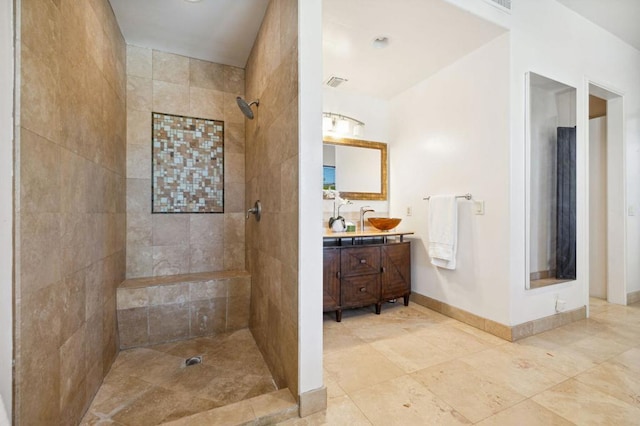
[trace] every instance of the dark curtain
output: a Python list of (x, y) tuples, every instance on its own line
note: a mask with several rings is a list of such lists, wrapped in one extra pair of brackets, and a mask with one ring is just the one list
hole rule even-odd
[(557, 219), (556, 223), (557, 229), (556, 252), (556, 278), (563, 279), (576, 279), (576, 127), (558, 127), (557, 132)]

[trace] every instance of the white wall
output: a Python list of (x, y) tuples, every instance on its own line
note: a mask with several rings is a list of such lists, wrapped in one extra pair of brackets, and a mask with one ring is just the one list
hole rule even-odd
[(589, 251), (589, 296), (607, 299), (607, 177), (606, 117), (600, 117), (589, 120)]
[[(13, 198), (12, 194), (13, 174), (13, 69), (14, 62), (13, 41), (13, 1), (5, 1), (0, 4), (0, 94), (0, 160), (0, 311), (0, 396), (11, 416), (12, 392), (12, 308), (13, 304), (12, 287), (12, 256)], [(0, 418), (1, 425), (4, 419)]]
[[(638, 190), (640, 155), (640, 79), (640, 52), (553, 0), (513, 2), (511, 20), (511, 109), (509, 217), (510, 239), (510, 261), (511, 325), (554, 314), (556, 296), (565, 300), (567, 310), (583, 307), (588, 301), (588, 226), (586, 220), (588, 209), (587, 199), (588, 177), (588, 142), (586, 138), (588, 121), (588, 80), (593, 81), (624, 95), (625, 141), (626, 164), (618, 164), (618, 170), (624, 171), (627, 186), (621, 189), (628, 206), (638, 206), (640, 195)], [(524, 165), (525, 103), (524, 76), (529, 70), (577, 88), (577, 221), (578, 225), (577, 242), (577, 281), (531, 290), (525, 290), (524, 258), (524, 244), (525, 208), (523, 189), (525, 185)], [(615, 220), (626, 223), (626, 272), (628, 290), (639, 285), (640, 273), (637, 260), (640, 256), (639, 216), (620, 216)], [(624, 259), (623, 253), (618, 253), (619, 258)]]
[[(405, 228), (416, 232), (412, 242), (412, 290), (489, 319), (503, 323), (509, 323), (509, 234), (507, 225), (509, 214), (508, 194), (509, 186), (509, 34), (504, 34), (391, 100), (391, 134), (393, 154), (391, 158), (391, 215), (403, 217)], [(458, 201), (459, 222), (457, 268), (454, 272), (431, 266), (427, 253), (428, 232), (427, 225), (428, 204), (422, 197), (439, 194), (463, 194), (471, 192), (474, 199), (485, 201), (485, 215), (473, 215), (471, 201)], [(407, 207), (412, 207), (413, 216), (405, 216)]]
[(322, 230), (318, 225), (322, 216), (321, 186), (322, 176), (322, 146), (320, 142), (322, 135), (322, 90), (319, 83), (322, 78), (322, 13), (320, 0), (298, 0), (299, 96), (299, 214), (298, 218), (299, 246), (299, 297), (298, 306), (299, 314), (298, 343), (299, 365), (299, 394), (323, 387), (322, 366), (323, 341), (322, 318)]
[[(389, 133), (389, 101), (364, 95), (351, 93), (341, 88), (332, 88), (324, 86), (323, 91), (323, 111), (336, 113), (352, 117), (365, 123), (364, 132), (361, 136), (353, 139), (361, 139), (378, 142), (388, 143), (388, 157), (392, 159), (394, 152)], [(379, 213), (386, 214), (389, 210), (389, 201), (369, 201), (353, 200), (353, 205), (344, 206), (341, 210), (341, 215), (356, 216), (361, 206), (370, 206)], [(323, 204), (323, 210), (325, 218), (331, 216), (333, 209), (333, 201), (325, 200)], [(393, 172), (389, 173), (390, 181), (393, 177)]]

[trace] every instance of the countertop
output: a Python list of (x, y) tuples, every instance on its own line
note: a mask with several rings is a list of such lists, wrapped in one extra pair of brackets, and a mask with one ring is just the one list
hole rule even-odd
[(348, 238), (373, 237), (383, 237), (398, 236), (411, 235), (415, 232), (394, 230), (388, 231), (381, 231), (374, 228), (367, 228), (363, 231), (349, 232), (335, 232), (325, 227), (323, 237), (325, 239)]

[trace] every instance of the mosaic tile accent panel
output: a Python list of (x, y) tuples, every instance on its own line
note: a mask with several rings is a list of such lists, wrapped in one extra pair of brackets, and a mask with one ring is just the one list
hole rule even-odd
[(152, 177), (152, 213), (224, 213), (224, 123), (219, 121), (156, 113), (152, 113), (153, 126)]

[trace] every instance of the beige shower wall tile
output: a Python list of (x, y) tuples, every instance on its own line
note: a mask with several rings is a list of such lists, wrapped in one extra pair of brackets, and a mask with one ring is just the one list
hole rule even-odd
[(153, 248), (147, 246), (143, 247), (139, 246), (127, 246), (126, 255), (126, 278), (132, 278), (147, 277), (152, 275), (153, 271)]
[(20, 241), (20, 256), (21, 296), (23, 297), (62, 279), (60, 242), (62, 233), (61, 226), (60, 214), (50, 213), (40, 213), (28, 214), (22, 213), (20, 217), (21, 226)]
[(245, 260), (245, 243), (226, 243), (224, 249), (224, 270), (242, 270), (246, 269)]
[(190, 223), (189, 232), (189, 244), (202, 246), (211, 245), (211, 246), (221, 244), (223, 241), (223, 232), (225, 231), (227, 214), (193, 214), (189, 216)]
[(149, 344), (148, 323), (148, 307), (142, 307), (144, 308), (123, 309), (125, 310), (118, 309), (117, 314), (120, 342), (120, 348), (124, 349), (129, 347), (144, 346)]
[(245, 81), (245, 73), (244, 69), (236, 67), (230, 66), (224, 66), (224, 91), (233, 94), (242, 96), (244, 95)]
[(168, 285), (149, 287), (147, 288), (149, 296), (149, 303), (151, 306), (155, 306), (167, 304), (184, 303), (189, 301), (189, 283), (182, 283), (180, 284)]
[(240, 213), (228, 213), (224, 215), (224, 239), (225, 245), (230, 244), (237, 244), (244, 243), (245, 239), (245, 222), (246, 220), (244, 214)]
[(228, 308), (226, 326), (226, 331), (231, 331), (246, 328), (249, 326), (250, 305), (250, 297), (248, 296), (240, 297), (242, 296), (236, 296), (228, 298)]
[(127, 75), (148, 78), (152, 78), (152, 50), (147, 48), (140, 47), (128, 44), (126, 47), (126, 69)]
[(148, 213), (131, 213), (127, 214), (127, 229), (126, 233), (127, 243), (128, 246), (152, 246), (152, 214)]
[(85, 292), (86, 270), (81, 270), (67, 275), (63, 280), (60, 289), (60, 295), (62, 307), (61, 318), (62, 318), (60, 336), (63, 342), (80, 329), (85, 321)]
[(298, 169), (298, 156), (293, 156), (281, 163), (280, 168), (280, 211), (289, 213), (298, 212), (298, 204), (299, 200), (298, 193), (299, 182)]
[(214, 299), (195, 301), (190, 303), (190, 337), (219, 334), (226, 331), (227, 309), (227, 298), (215, 298)]
[(152, 220), (153, 246), (184, 246), (188, 245), (189, 239), (189, 232), (190, 220), (188, 215), (180, 214), (153, 214)]
[(21, 41), (23, 46), (26, 46), (38, 55), (41, 59), (54, 65), (59, 58), (56, 49), (60, 40), (61, 34), (61, 14), (59, 8), (52, 2), (42, 2), (31, 0), (26, 0), (21, 3), (20, 17), (23, 30), (21, 32)]
[(174, 275), (188, 273), (189, 271), (189, 248), (184, 246), (155, 246), (152, 248), (153, 256), (153, 269), (152, 274), (153, 276), (166, 275)]
[(226, 153), (224, 157), (224, 175), (225, 183), (244, 183), (245, 171), (245, 159), (244, 154), (240, 153)]
[(189, 285), (190, 289), (190, 300), (193, 301), (216, 298), (227, 297), (228, 280), (210, 280), (210, 281), (190, 283)]
[(194, 117), (223, 121), (224, 117), (224, 93), (219, 91), (195, 87), (189, 87), (190, 101), (190, 115)]
[(152, 55), (153, 80), (174, 83), (182, 85), (189, 85), (189, 58), (184, 56), (153, 50)]
[(105, 38), (105, 34), (98, 16), (92, 7), (87, 4), (84, 8), (84, 14), (85, 32), (87, 36), (87, 49), (89, 54), (96, 64), (99, 69), (103, 70), (103, 58)]
[(294, 1), (280, 1), (279, 7), (280, 33), (280, 52), (288, 52), (292, 47), (297, 45), (298, 37), (298, 3)]
[(48, 63), (37, 57), (37, 54), (24, 45), (21, 52), (21, 84), (20, 88), (21, 100), (20, 104), (21, 126), (30, 130), (52, 141), (60, 142), (61, 126), (59, 100), (60, 94), (59, 73), (57, 63)]
[(189, 102), (189, 90), (188, 86), (161, 81), (153, 80), (153, 111), (157, 112), (164, 113), (188, 116), (190, 107)]
[(151, 300), (148, 288), (131, 288), (129, 289), (118, 289), (117, 294), (117, 306), (118, 310), (122, 310), (127, 309), (144, 307), (149, 306)]
[(151, 78), (146, 78), (134, 76), (127, 76), (127, 108), (142, 111), (151, 111), (153, 103), (153, 86)]
[[(224, 207), (225, 213), (235, 213), (242, 212), (246, 211), (245, 206), (245, 200), (244, 196), (245, 192), (245, 184), (241, 183), (225, 183), (224, 203)], [(253, 208), (253, 199), (250, 204)]]
[(60, 407), (64, 412), (77, 396), (78, 392), (81, 392), (84, 398), (84, 381), (86, 373), (85, 352), (86, 341), (85, 326), (76, 331), (60, 348), (60, 375), (61, 379), (60, 400)]
[(199, 88), (212, 89), (218, 91), (225, 91), (225, 66), (220, 64), (210, 62), (192, 58), (190, 58), (190, 74), (189, 78), (190, 86)]
[(127, 164), (127, 178), (140, 179), (151, 179), (151, 159), (152, 155), (151, 150), (151, 144), (128, 144), (126, 150), (127, 154), (126, 158)]
[[(16, 373), (20, 386), (16, 389), (20, 404), (19, 410), (16, 414), (20, 416), (21, 421), (33, 424), (48, 424), (52, 418), (58, 418), (60, 411), (60, 390), (61, 386), (60, 369), (60, 357), (58, 349), (58, 345), (52, 346), (44, 344), (42, 340), (34, 342), (29, 342), (29, 346), (24, 346), (30, 349), (29, 357), (22, 358)], [(41, 311), (39, 321), (44, 320)], [(49, 326), (56, 326), (52, 321)], [(52, 298), (47, 303), (51, 305)], [(25, 345), (24, 339), (21, 344)], [(46, 307), (47, 304), (41, 306)]]
[(240, 153), (244, 154), (245, 150), (245, 127), (244, 123), (225, 123), (225, 136), (224, 145), (225, 153)]
[(152, 120), (150, 111), (141, 111), (129, 108), (127, 111), (127, 144), (147, 145), (151, 151), (152, 137)]
[(229, 297), (242, 297), (249, 298), (251, 293), (251, 277), (238, 277), (227, 280), (228, 292)]
[(20, 175), (20, 182), (21, 210), (27, 212), (58, 212), (61, 207), (61, 172), (57, 166), (61, 163), (63, 150), (57, 145), (26, 129), (21, 132)]
[(211, 245), (202, 245), (192, 244), (189, 248), (189, 257), (190, 259), (189, 272), (193, 273), (211, 271), (219, 271), (224, 269), (224, 247), (222, 243)]
[(151, 178), (148, 179), (127, 179), (126, 184), (127, 188), (126, 191), (126, 209), (127, 213), (134, 212), (151, 214)]
[(151, 344), (186, 338), (189, 337), (190, 311), (188, 303), (156, 306), (149, 307), (149, 340)]
[[(102, 313), (103, 295), (103, 282), (108, 279), (103, 272), (104, 266), (104, 260), (99, 260), (90, 265), (85, 271), (85, 318), (88, 319), (97, 316)], [(100, 318), (100, 325), (101, 323), (101, 316)]]

